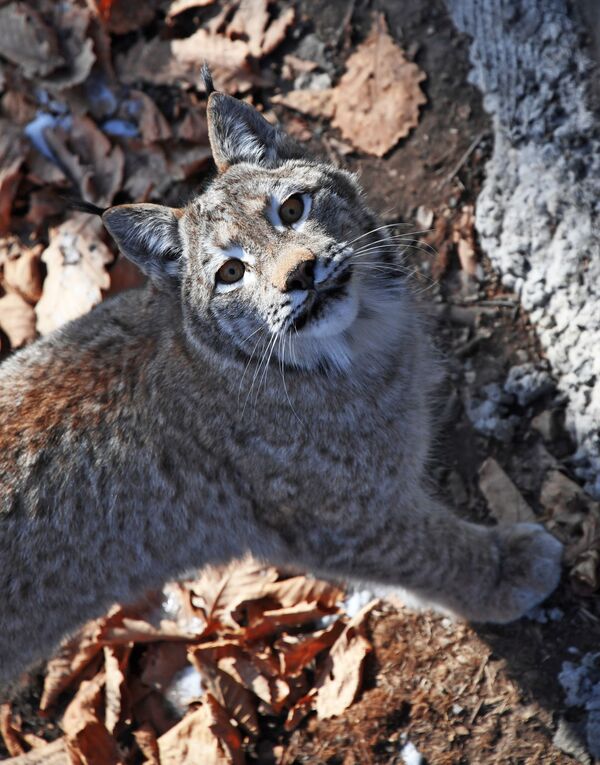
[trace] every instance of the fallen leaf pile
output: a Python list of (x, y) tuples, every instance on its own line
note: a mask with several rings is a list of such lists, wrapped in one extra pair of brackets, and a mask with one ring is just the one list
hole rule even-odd
[(0, 351), (15, 349), (89, 310), (108, 293), (142, 283), (142, 275), (116, 255), (96, 219), (69, 210), (63, 193), (73, 194), (102, 207), (126, 201), (179, 201), (194, 191), (210, 160), (201, 67), (205, 61), (211, 66), (217, 86), (232, 93), (247, 94), (257, 77), (256, 61), (276, 50), (296, 16), (292, 6), (278, 10), (269, 0), (230, 0), (219, 5), (212, 0), (64, 0), (13, 0), (0, 6)]
[(313, 116), (322, 116), (332, 120), (332, 125), (340, 130), (343, 137), (355, 147), (367, 153), (381, 157), (417, 125), (419, 117), (419, 107), (427, 101), (419, 84), (427, 77), (417, 66), (408, 60), (389, 34), (384, 18), (379, 15), (368, 37), (346, 61), (346, 70), (337, 86), (331, 89), (291, 91), (284, 96), (275, 97), (273, 101)]
[[(13, 0), (0, 5), (0, 351), (14, 350), (95, 306), (107, 293), (143, 283), (142, 275), (118, 256), (99, 225), (69, 211), (64, 192), (103, 207), (119, 202), (161, 201), (179, 203), (196, 189), (210, 159), (201, 66), (209, 63), (217, 88), (247, 98), (274, 81), (272, 70), (259, 64), (289, 38), (296, 16), (293, 5), (265, 0), (121, 0)], [(348, 59), (338, 86), (323, 91), (297, 90), (272, 99), (314, 115), (330, 117), (347, 142), (330, 139), (328, 145), (342, 155), (356, 149), (381, 156), (416, 125), (424, 96), (419, 86), (425, 75), (407, 59), (390, 36), (381, 14), (368, 37)], [(319, 64), (287, 52), (281, 74), (292, 81), (298, 73), (319, 75)], [(307, 124), (290, 119), (290, 131), (302, 141), (312, 136)]]
[(600, 591), (600, 502), (594, 501), (583, 490), (580, 486), (558, 469), (550, 469), (546, 475), (542, 486), (540, 500), (549, 518), (546, 523), (549, 529), (566, 545), (565, 562), (568, 566), (571, 583), (576, 593), (583, 596), (589, 596)]
[[(33, 749), (29, 757), (62, 751), (65, 764), (98, 765), (142, 761), (167, 765), (244, 763), (244, 752), (266, 736), (274, 719), (290, 732), (313, 710), (320, 720), (340, 714), (353, 702), (361, 686), (364, 661), (371, 648), (366, 635), (366, 617), (378, 601), (373, 601), (351, 618), (340, 611), (344, 592), (336, 586), (302, 575), (286, 575), (247, 558), (225, 568), (204, 570), (199, 578), (166, 586), (167, 601), (161, 610), (153, 599), (132, 607), (115, 606), (105, 617), (89, 623), (48, 664), (39, 712), (44, 715), (64, 707), (60, 726), (63, 734), (61, 744), (49, 743), (25, 730), (8, 703), (0, 708), (0, 731), (9, 752), (17, 757)], [(191, 698), (173, 700), (178, 687), (190, 674), (200, 680)]]

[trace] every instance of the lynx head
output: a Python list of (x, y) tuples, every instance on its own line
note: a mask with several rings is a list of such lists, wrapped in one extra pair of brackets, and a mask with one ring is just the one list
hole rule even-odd
[(372, 340), (380, 342), (386, 315), (398, 312), (398, 294), (402, 286), (392, 244), (365, 206), (355, 177), (329, 164), (306, 157), (298, 145), (246, 103), (219, 92), (209, 94), (208, 119), (211, 146), (218, 173), (206, 191), (181, 210), (149, 204), (115, 206), (104, 213), (104, 222), (124, 254), (140, 266), (155, 283), (172, 289), (182, 302), (187, 335), (201, 344), (218, 329), (220, 349), (251, 356), (257, 347), (275, 354), (284, 363), (311, 369), (319, 365), (347, 368), (356, 354)]

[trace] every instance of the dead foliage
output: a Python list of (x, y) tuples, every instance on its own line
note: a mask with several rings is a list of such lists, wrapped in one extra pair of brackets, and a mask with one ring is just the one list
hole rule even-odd
[[(220, 6), (210, 0), (161, 2), (134, 0), (14, 0), (0, 3), (0, 339), (3, 352), (17, 348), (88, 311), (106, 295), (144, 282), (136, 268), (117, 256), (98, 222), (70, 210), (64, 192), (103, 207), (118, 201), (164, 201), (165, 195), (177, 200), (189, 194), (210, 162), (203, 87), (199, 74), (204, 61), (211, 65), (217, 86), (232, 93), (249, 93), (257, 79), (257, 61), (271, 54), (283, 42), (296, 16), (292, 5), (280, 8), (268, 0), (230, 0)], [(214, 5), (208, 20), (194, 18), (181, 25), (181, 16)]]
[(414, 64), (407, 60), (404, 53), (390, 36), (383, 15), (378, 15), (370, 34), (366, 39), (347, 60), (346, 69), (337, 86), (333, 89), (293, 91), (272, 100), (313, 116), (321, 116), (331, 120), (333, 126), (339, 129), (343, 137), (357, 149), (376, 156), (383, 156), (418, 123), (419, 107), (427, 101), (419, 85), (427, 76)]
[[(156, 598), (129, 608), (116, 606), (103, 618), (89, 623), (49, 661), (39, 711), (46, 715), (60, 707), (65, 709), (60, 720), (65, 749), (74, 764), (128, 763), (137, 751), (155, 763), (207, 763), (239, 765), (245, 761), (244, 751), (259, 739), (269, 719), (279, 718), (290, 732), (313, 710), (320, 720), (341, 714), (354, 700), (361, 687), (364, 661), (371, 648), (365, 624), (375, 600), (350, 619), (340, 608), (344, 592), (337, 586), (302, 575), (287, 575), (248, 558), (223, 568), (208, 568), (197, 578), (166, 587), (167, 606), (156, 608)], [(11, 755), (23, 755), (40, 742), (25, 737), (9, 703), (0, 708), (0, 732)], [(199, 673), (198, 695), (189, 699), (185, 709), (174, 709), (168, 700), (184, 672)]]

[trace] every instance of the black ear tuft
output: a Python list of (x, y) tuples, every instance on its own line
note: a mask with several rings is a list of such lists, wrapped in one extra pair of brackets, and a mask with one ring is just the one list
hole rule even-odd
[(224, 172), (234, 163), (245, 162), (270, 167), (276, 166), (286, 159), (301, 157), (305, 155), (301, 148), (280, 129), (272, 125), (255, 109), (247, 103), (220, 92), (214, 92), (209, 96), (207, 109), (209, 136), (214, 160), (219, 172)]
[(118, 245), (121, 252), (134, 263), (156, 283), (164, 284), (177, 282), (179, 277), (183, 247), (179, 225), (179, 221), (183, 213), (182, 210), (154, 204), (132, 204), (114, 206), (105, 211), (102, 217), (104, 224)]
[(61, 191), (59, 190), (56, 195), (63, 200), (68, 209), (76, 210), (82, 212), (100, 216), (109, 208), (104, 207), (100, 207), (83, 199), (79, 193), (71, 191)]
[(201, 69), (200, 75), (203, 81), (207, 97), (211, 95), (215, 90), (212, 75), (209, 67), (206, 61), (205, 61)]

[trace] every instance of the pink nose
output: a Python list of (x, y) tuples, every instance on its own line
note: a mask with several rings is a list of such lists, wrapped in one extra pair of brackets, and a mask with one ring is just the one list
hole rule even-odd
[(289, 272), (286, 278), (284, 291), (289, 292), (295, 290), (305, 290), (314, 288), (314, 260), (302, 260)]

